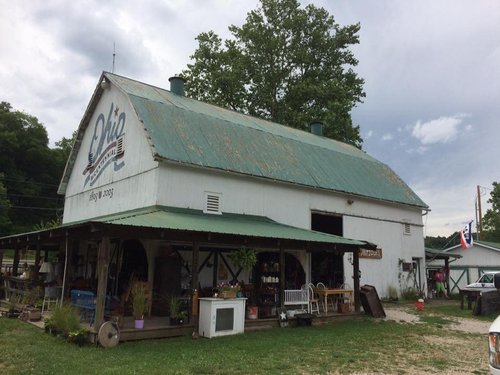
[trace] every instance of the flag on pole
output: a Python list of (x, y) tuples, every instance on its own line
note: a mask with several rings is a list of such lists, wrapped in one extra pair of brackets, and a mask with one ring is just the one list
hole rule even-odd
[(463, 251), (464, 250), (472, 246), (473, 245), (472, 228), (472, 221), (470, 221), (460, 232), (460, 240)]

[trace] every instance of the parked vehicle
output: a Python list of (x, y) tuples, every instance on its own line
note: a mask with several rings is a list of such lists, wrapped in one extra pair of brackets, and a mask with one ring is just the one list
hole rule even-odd
[[(500, 315), (495, 320), (490, 327), (489, 332), (489, 363), (490, 373), (493, 375), (500, 375)], [(494, 289), (500, 289), (500, 273), (496, 273), (493, 278)]]
[(496, 274), (500, 274), (500, 270), (495, 272), (485, 272), (476, 282), (469, 284), (464, 288), (462, 289), (467, 290), (477, 290), (481, 292), (485, 292), (492, 291), (496, 290), (494, 283), (494, 277)]

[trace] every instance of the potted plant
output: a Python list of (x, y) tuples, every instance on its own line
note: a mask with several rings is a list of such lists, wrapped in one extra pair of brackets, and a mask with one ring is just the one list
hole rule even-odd
[(250, 271), (254, 267), (257, 262), (256, 250), (242, 248), (232, 252), (228, 255), (229, 259), (236, 265), (246, 271)]
[(147, 294), (147, 288), (145, 283), (137, 282), (133, 284), (131, 291), (133, 315), (135, 320), (135, 329), (144, 329), (144, 313), (146, 308)]
[(181, 310), (181, 304), (179, 299), (174, 295), (172, 295), (171, 297), (170, 295), (169, 306), (170, 325), (176, 325), (180, 324), (180, 320), (184, 317), (183, 313)]
[(237, 283), (220, 283), (217, 288), (218, 292), (218, 297), (221, 298), (228, 299), (232, 298), (236, 298), (241, 290), (241, 286)]

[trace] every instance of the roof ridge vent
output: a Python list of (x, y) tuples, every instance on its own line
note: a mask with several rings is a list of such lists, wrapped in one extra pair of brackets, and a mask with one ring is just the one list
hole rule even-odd
[(323, 136), (323, 123), (319, 121), (314, 121), (310, 123), (310, 130), (312, 134), (319, 136)]
[(175, 94), (179, 96), (185, 96), (184, 89), (185, 78), (178, 76), (174, 76), (169, 78), (170, 86), (170, 91)]

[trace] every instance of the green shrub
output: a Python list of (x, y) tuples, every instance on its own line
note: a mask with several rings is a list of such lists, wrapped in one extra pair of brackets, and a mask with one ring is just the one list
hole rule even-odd
[(415, 301), (419, 299), (420, 297), (418, 290), (414, 288), (411, 287), (404, 289), (401, 294), (402, 298), (403, 299), (409, 301)]
[(53, 328), (58, 332), (62, 333), (64, 336), (68, 336), (69, 332), (73, 331), (77, 331), (80, 327), (80, 315), (79, 311), (75, 308), (68, 304), (64, 304), (55, 308), (51, 319)]

